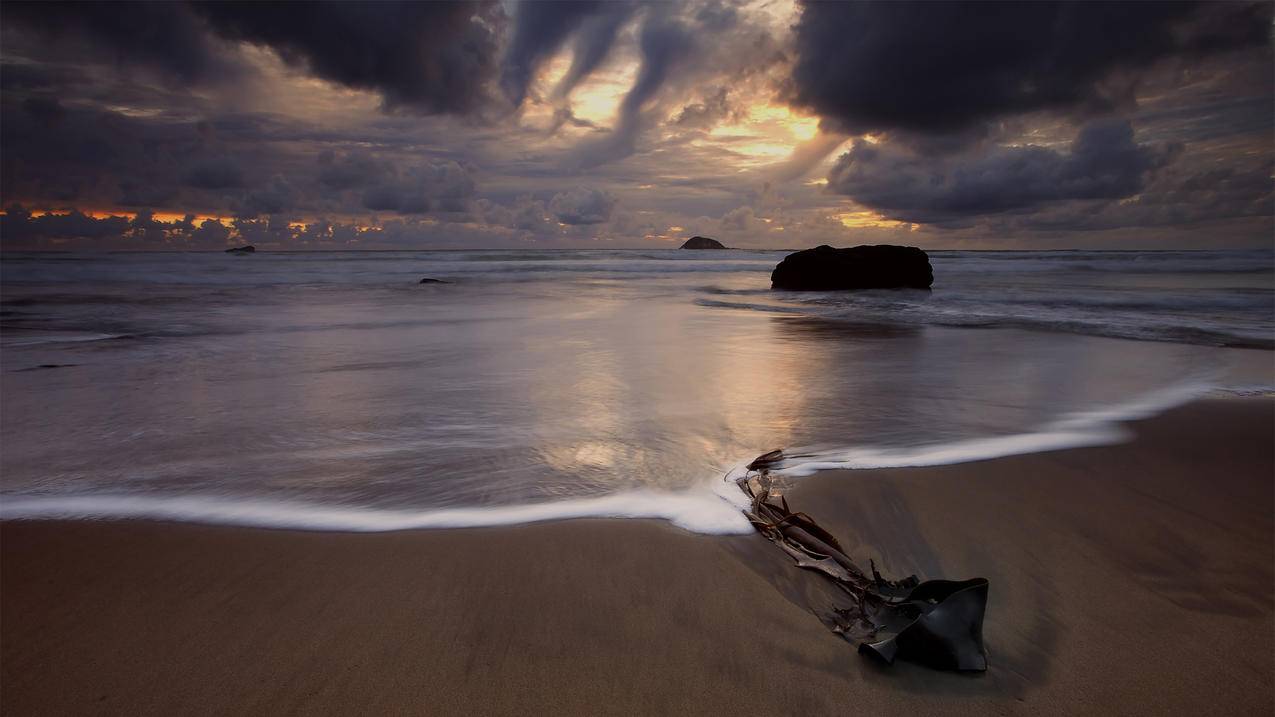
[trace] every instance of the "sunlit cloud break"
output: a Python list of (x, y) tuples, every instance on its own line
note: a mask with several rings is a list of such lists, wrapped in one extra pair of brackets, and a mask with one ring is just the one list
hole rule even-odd
[(317, 248), (661, 247), (694, 234), (720, 237), (730, 246), (783, 248), (905, 240), (926, 247), (1169, 247), (1265, 245), (1272, 231), (1273, 89), (1269, 3), (1026, 4), (1004, 7), (992, 17), (966, 4), (712, 2), (322, 3), (3, 4), (0, 195), (4, 249), (218, 249), (245, 242), (279, 250)]

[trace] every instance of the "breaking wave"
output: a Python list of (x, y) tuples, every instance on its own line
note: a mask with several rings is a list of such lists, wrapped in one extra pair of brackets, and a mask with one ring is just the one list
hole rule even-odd
[[(420, 510), (399, 510), (275, 500), (245, 499), (222, 495), (150, 496), (131, 494), (9, 495), (0, 500), (0, 519), (142, 519), (281, 529), (350, 532), (380, 532), (415, 529), (478, 528), (584, 518), (661, 519), (692, 532), (713, 535), (746, 534), (753, 530), (741, 511), (747, 500), (732, 482), (754, 456), (744, 457), (717, 476), (707, 477), (700, 486), (684, 491), (635, 490), (594, 497), (508, 506), (460, 507)], [(900, 448), (854, 447), (784, 449), (787, 457), (775, 473), (793, 477), (807, 476), (823, 470), (852, 470), (933, 466), (988, 460), (1017, 455), (1118, 443), (1131, 437), (1124, 422), (1145, 419), (1207, 395), (1271, 395), (1275, 386), (1220, 387), (1204, 381), (1192, 381), (1156, 391), (1119, 405), (1073, 414), (1031, 432)]]

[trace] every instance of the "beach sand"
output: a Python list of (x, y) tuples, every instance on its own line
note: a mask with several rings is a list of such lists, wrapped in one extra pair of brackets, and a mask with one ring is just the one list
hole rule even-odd
[(877, 666), (825, 628), (810, 610), (824, 593), (818, 575), (800, 571), (759, 535), (709, 538), (650, 521), (585, 520), (504, 528), (367, 534), (314, 533), (137, 522), (8, 522), (0, 526), (0, 707), (4, 714), (500, 714), (558, 712), (592, 714), (1004, 714), (1271, 714), (1275, 637), (1275, 402), (1265, 398), (1203, 401), (1130, 426), (1132, 442), (942, 467), (823, 473), (789, 490), (789, 501), (831, 529), (858, 560), (873, 558), (888, 575), (991, 579), (986, 631), (991, 667), (982, 675), (946, 674), (911, 665)]

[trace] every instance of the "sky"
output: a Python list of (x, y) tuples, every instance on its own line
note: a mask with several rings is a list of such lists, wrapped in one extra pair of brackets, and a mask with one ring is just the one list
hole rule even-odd
[(1275, 88), (1271, 3), (804, 3), (785, 0), (681, 2), (269, 3), (2, 3), (0, 13), (0, 245), (6, 249), (203, 250), (250, 243), (264, 249), (675, 248), (692, 235), (713, 236), (732, 248), (774, 248), (891, 243), (934, 249), (1171, 248), (1270, 248), (1274, 234)]

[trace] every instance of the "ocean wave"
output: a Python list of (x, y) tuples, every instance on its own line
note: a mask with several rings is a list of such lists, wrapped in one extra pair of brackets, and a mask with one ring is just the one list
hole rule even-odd
[[(0, 520), (142, 519), (267, 528), (346, 532), (381, 532), (416, 529), (479, 528), (583, 518), (664, 520), (691, 532), (713, 535), (744, 534), (753, 530), (741, 511), (747, 501), (734, 482), (753, 455), (730, 466), (691, 489), (679, 491), (634, 490), (593, 497), (531, 504), (404, 510), (204, 494), (173, 496), (124, 494), (36, 495), (9, 494), (0, 499)], [(1148, 418), (1196, 399), (1228, 390), (1244, 395), (1272, 395), (1275, 386), (1224, 388), (1200, 379), (1159, 390), (1118, 405), (1072, 414), (1032, 432), (899, 448), (864, 446), (784, 449), (787, 457), (775, 473), (797, 478), (825, 470), (851, 470), (935, 466), (995, 459), (1001, 457), (1119, 443), (1131, 436), (1122, 423)]]
[(1117, 405), (1071, 414), (1032, 432), (978, 438), (938, 444), (886, 449), (873, 447), (799, 448), (784, 451), (787, 457), (776, 473), (789, 476), (806, 476), (822, 470), (845, 470), (935, 466), (995, 459), (1011, 456), (1119, 443), (1131, 436), (1122, 423), (1146, 419), (1210, 394), (1218, 389), (1214, 383), (1201, 380), (1193, 380), (1161, 389)]
[(16, 335), (6, 334), (0, 337), (0, 345), (12, 348), (48, 344), (71, 343), (83, 343), (135, 338), (130, 334), (113, 334), (95, 333), (73, 334), (24, 335)]
[[(1165, 305), (1148, 302), (1141, 304), (1129, 303), (1112, 307), (1094, 303), (1039, 302), (992, 304), (953, 303), (945, 304), (935, 299), (935, 304), (886, 296), (848, 298), (840, 296), (823, 297), (811, 295), (793, 304), (734, 301), (701, 297), (693, 301), (700, 306), (806, 317), (831, 322), (899, 328), (929, 326), (956, 328), (1014, 329), (1146, 341), (1168, 342), (1204, 346), (1275, 350), (1275, 332), (1261, 325), (1245, 330), (1235, 318), (1228, 325), (1183, 317)], [(1219, 302), (1211, 306), (1238, 310), (1247, 306)], [(1153, 311), (1163, 307), (1167, 312), (1159, 317)], [(1259, 324), (1265, 319), (1258, 317), (1251, 322)], [(1198, 309), (1203, 312), (1212, 307), (1206, 305)], [(1101, 313), (1093, 308), (1107, 309), (1108, 313)]]
[(961, 317), (937, 318), (923, 323), (958, 328), (999, 328), (1054, 332), (1122, 339), (1169, 342), (1203, 346), (1275, 350), (1275, 337), (1265, 334), (1228, 331), (1221, 328), (1207, 328), (1178, 325), (1136, 324), (1123, 324), (1111, 320), (1093, 319), (1089, 320), (1041, 317), (1000, 317), (971, 315)]
[(499, 507), (464, 507), (414, 511), (320, 505), (312, 503), (242, 499), (219, 496), (170, 496), (102, 495), (56, 496), (6, 496), (0, 504), (0, 519), (145, 519), (283, 529), (348, 532), (381, 532), (416, 529), (463, 528), (489, 527), (583, 518), (661, 519), (698, 534), (739, 534), (751, 532), (751, 525), (724, 491), (699, 490), (674, 493), (635, 491), (566, 501)]
[(777, 313), (797, 315), (805, 315), (809, 313), (799, 308), (773, 304), (725, 301), (701, 298), (694, 301), (696, 305), (707, 307), (726, 308)]

